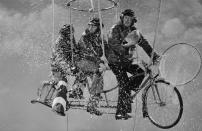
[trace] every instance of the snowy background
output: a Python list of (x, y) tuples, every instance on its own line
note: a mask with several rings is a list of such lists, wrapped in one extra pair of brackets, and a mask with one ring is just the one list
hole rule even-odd
[[(134, 119), (123, 121), (115, 121), (113, 115), (105, 115), (101, 117), (92, 116), (83, 111), (72, 110), (67, 113), (69, 117), (61, 117), (56, 115), (47, 108), (41, 105), (31, 105), (30, 100), (36, 97), (36, 93), (37, 89), (40, 85), (41, 81), (48, 79), (49, 71), (49, 59), (53, 36), (53, 13), (51, 0), (0, 0), (0, 106), (0, 131), (66, 131), (68, 126), (68, 131), (132, 131), (159, 131), (161, 130), (150, 123), (148, 119), (143, 119), (139, 105)], [(162, 0), (161, 15), (159, 25), (158, 35), (155, 47), (160, 54), (168, 47), (173, 44), (180, 42), (186, 42), (195, 45), (202, 53), (202, 0)], [(183, 97), (184, 103), (184, 114), (178, 125), (168, 131), (202, 131), (202, 83), (201, 79), (202, 73), (200, 73), (196, 80), (183, 87), (178, 87)], [(153, 42), (155, 26), (157, 16), (158, 0), (120, 0), (119, 14), (123, 9), (130, 8), (135, 10), (138, 21), (137, 26), (150, 43)], [(65, 0), (55, 0), (54, 7), (54, 39), (56, 38), (60, 27), (64, 24), (69, 22), (69, 13), (64, 4)], [(75, 34), (77, 41), (86, 27), (89, 18), (93, 14), (72, 11), (72, 20), (76, 32)], [(116, 21), (116, 10), (114, 9), (103, 13), (103, 21), (105, 25), (106, 32)], [(105, 76), (105, 88), (109, 88), (117, 84), (113, 73), (107, 72)], [(90, 0), (80, 0), (75, 5), (82, 5), (81, 8), (88, 8)], [(106, 7), (110, 5), (107, 1), (102, 0), (102, 7)]]

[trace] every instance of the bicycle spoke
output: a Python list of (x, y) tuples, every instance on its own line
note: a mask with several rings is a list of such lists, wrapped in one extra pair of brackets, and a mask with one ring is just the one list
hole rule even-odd
[(169, 118), (172, 117), (170, 116), (174, 114), (170, 114), (172, 113), (166, 111), (165, 109), (166, 108), (162, 109), (166, 118), (166, 119), (163, 119), (164, 123), (165, 126), (165, 120), (169, 120), (167, 121), (171, 120), (167, 118)]
[(148, 89), (147, 91), (147, 95), (146, 100), (147, 100), (146, 104), (148, 111), (149, 118), (152, 123), (161, 128), (167, 129), (177, 124), (177, 123), (181, 117), (182, 113), (182, 109), (181, 107), (182, 105), (180, 101), (182, 101), (179, 93), (179, 91), (177, 95), (177, 89), (171, 88), (169, 84), (162, 82), (160, 82), (156, 84), (154, 88), (153, 87), (153, 86)]

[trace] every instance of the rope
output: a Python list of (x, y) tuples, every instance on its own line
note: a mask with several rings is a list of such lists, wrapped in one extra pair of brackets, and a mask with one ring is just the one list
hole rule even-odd
[[(54, 16), (54, 10), (55, 12), (54, 6), (54, 2), (55, 4), (54, 0), (52, 0), (52, 16), (53, 20), (52, 29), (52, 45), (54, 45), (54, 37), (55, 39), (54, 32), (55, 32), (54, 27), (55, 29), (54, 23), (55, 25)], [(67, 116), (67, 131), (68, 131), (68, 114)]]
[(103, 53), (103, 57), (106, 58), (105, 55), (104, 41), (103, 38), (104, 40), (103, 35), (102, 22), (102, 17), (100, 5), (100, 0), (98, 0), (98, 11), (100, 22), (101, 38), (102, 46)]
[(55, 21), (54, 23), (54, 0), (52, 0), (52, 16), (53, 20), (52, 27), (52, 47), (54, 44), (54, 31), (55, 33), (54, 28), (55, 28), (54, 25)]
[(69, 121), (68, 117), (68, 113), (66, 113), (67, 117), (67, 131), (68, 131), (68, 121)]
[(161, 12), (161, 8), (162, 0), (159, 0), (158, 11), (157, 20), (155, 28), (155, 31), (153, 43), (153, 48), (151, 57), (151, 61), (149, 62), (153, 63), (154, 50), (156, 42), (158, 31), (159, 21)]
[(135, 114), (134, 112), (135, 116), (133, 118), (134, 122), (133, 129), (133, 131), (135, 131), (136, 120), (137, 108), (137, 97), (134, 99), (136, 99), (135, 110)]
[(119, 8), (119, 4), (118, 6), (119, 1), (117, 1), (116, 14), (116, 22), (118, 22), (118, 16)]
[(88, 10), (91, 11), (92, 10), (93, 12), (95, 8), (94, 7), (93, 0), (90, 0), (91, 6), (91, 10)]
[[(73, 44), (73, 33), (72, 35), (73, 26), (71, 20), (72, 22), (71, 9), (70, 7), (69, 10), (69, 16), (70, 30), (70, 37), (71, 51), (72, 52), (71, 59), (71, 64), (74, 65), (74, 61), (72, 60), (74, 60), (73, 55), (73, 47), (74, 49)], [(68, 114), (66, 114), (67, 116), (67, 121), (66, 125), (67, 131), (68, 131)]]
[(73, 49), (74, 49), (73, 40), (73, 32), (72, 34), (73, 30), (72, 19), (71, 12), (71, 8), (69, 8), (69, 20), (70, 18), (69, 22), (71, 26), (70, 27), (70, 36), (71, 50), (72, 53), (71, 58), (71, 62), (73, 66), (74, 64), (74, 56), (73, 58), (74, 54)]

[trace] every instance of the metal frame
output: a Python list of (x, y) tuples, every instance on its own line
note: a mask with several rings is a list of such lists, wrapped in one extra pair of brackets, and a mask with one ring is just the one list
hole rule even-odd
[(175, 86), (181, 86), (189, 83), (195, 79), (199, 74), (201, 70), (202, 66), (201, 68), (202, 64), (202, 57), (200, 51), (193, 45), (185, 43), (179, 43), (172, 45), (167, 48), (162, 54), (162, 56), (169, 50), (172, 48), (173, 48), (178, 45), (186, 45), (192, 48), (196, 51), (200, 58), (200, 65), (198, 70), (194, 76), (192, 78), (185, 82), (176, 84)]
[[(66, 6), (69, 8), (70, 8), (77, 11), (84, 12), (92, 12), (90, 13), (100, 12), (97, 10), (92, 10), (88, 9), (90, 10), (85, 9), (87, 10), (83, 9), (79, 9), (71, 6), (71, 3), (75, 2), (77, 0), (69, 0), (71, 1), (67, 2)], [(99, 11), (104, 11), (112, 9), (116, 7), (117, 5), (118, 7), (118, 3), (113, 0), (105, 0), (111, 2), (112, 4), (112, 6), (105, 8), (103, 8)]]

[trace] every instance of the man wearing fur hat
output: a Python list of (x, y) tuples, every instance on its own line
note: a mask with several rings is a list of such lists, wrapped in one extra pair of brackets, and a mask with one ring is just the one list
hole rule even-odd
[[(71, 46), (71, 42), (73, 42), (73, 45), (76, 46), (75, 38), (74, 37), (73, 32), (74, 34), (74, 30), (73, 26), (65, 24), (60, 30), (59, 32), (59, 36), (55, 43), (54, 44), (52, 49), (51, 66), (52, 81), (54, 81), (53, 88), (55, 88), (57, 91), (56, 97), (54, 99), (52, 105), (52, 110), (60, 115), (64, 116), (65, 114), (66, 107), (67, 101), (67, 81), (66, 76), (71, 73), (71, 61), (72, 53)], [(76, 50), (74, 48), (73, 52), (75, 53)]]
[[(110, 68), (116, 76), (118, 82), (120, 86), (119, 87), (119, 93), (118, 100), (117, 109), (115, 117), (117, 119), (127, 119), (131, 117), (131, 116), (126, 113), (131, 113), (131, 102), (129, 99), (131, 94), (131, 90), (136, 90), (136, 89), (141, 83), (144, 78), (144, 74), (140, 76), (135, 79), (134, 83), (132, 83), (133, 86), (128, 85), (125, 83), (129, 83), (129, 78), (127, 74), (127, 72), (133, 75), (141, 73), (143, 73), (143, 70), (136, 64), (132, 64), (133, 60), (132, 61), (132, 56), (130, 53), (131, 48), (136, 48), (136, 45), (138, 45), (143, 48), (143, 49), (147, 54), (147, 55), (151, 57), (152, 55), (152, 48), (147, 41), (143, 36), (136, 28), (134, 25), (137, 21), (133, 10), (129, 9), (126, 9), (121, 13), (120, 20), (118, 23), (113, 26), (110, 32), (108, 42), (110, 50), (106, 54), (108, 62)], [(154, 51), (154, 55), (153, 59), (155, 60), (159, 57)]]
[[(92, 83), (89, 89), (89, 92), (92, 97), (89, 99), (91, 99), (88, 105), (87, 110), (89, 112), (97, 115), (101, 115), (101, 111), (100, 113), (95, 107), (93, 103), (92, 103), (94, 98), (101, 98), (100, 92), (103, 90), (103, 77), (99, 69), (103, 62), (101, 59), (101, 58), (103, 54), (102, 46), (101, 31), (100, 26), (100, 22), (99, 18), (95, 17), (91, 19), (88, 24), (88, 28), (85, 30), (80, 39), (77, 46), (79, 51), (80, 51), (80, 59), (76, 64), (80, 70), (82, 70), (84, 73), (91, 74)], [(102, 23), (102, 27), (104, 26)]]

